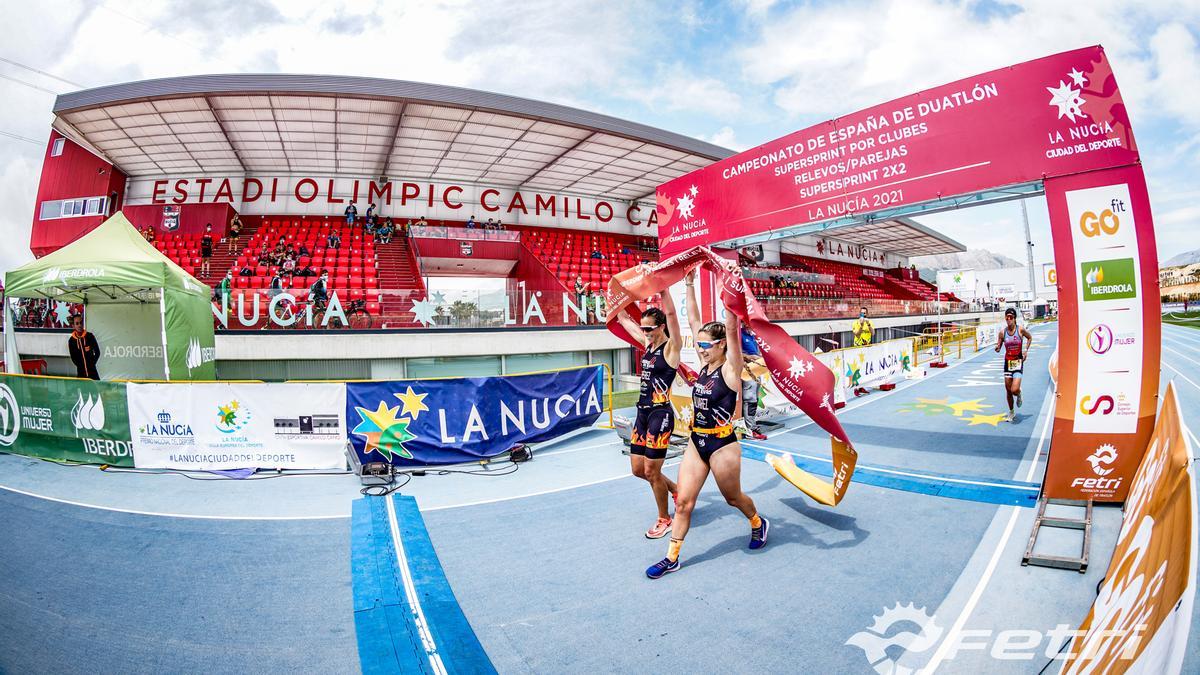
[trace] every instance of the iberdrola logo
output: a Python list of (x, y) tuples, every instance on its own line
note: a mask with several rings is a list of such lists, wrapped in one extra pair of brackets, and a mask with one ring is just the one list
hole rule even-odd
[(419, 437), (410, 431), (410, 427), (422, 411), (428, 411), (428, 406), (423, 402), (428, 393), (416, 393), (410, 385), (404, 394), (393, 394), (402, 404), (390, 407), (383, 401), (379, 401), (375, 410), (355, 406), (360, 419), (359, 424), (351, 432), (364, 439), (364, 455), (374, 451), (382, 455), (390, 462), (396, 457), (413, 460), (413, 455), (403, 444)]
[(1095, 266), (1088, 271), (1086, 277), (1086, 283), (1093, 285), (1102, 283), (1104, 279), (1104, 271), (1102, 266)]

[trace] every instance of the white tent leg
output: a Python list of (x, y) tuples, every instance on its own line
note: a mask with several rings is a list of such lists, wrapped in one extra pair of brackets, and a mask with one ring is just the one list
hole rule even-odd
[(3, 298), (3, 304), (4, 320), (5, 372), (12, 374), (23, 374), (21, 360), (17, 348), (15, 329), (15, 317), (12, 311), (9, 298)]
[(167, 340), (167, 334), (165, 320), (165, 294), (166, 290), (165, 288), (160, 291), (160, 319), (161, 335), (163, 350), (164, 372), (163, 380), (170, 380), (168, 347)]

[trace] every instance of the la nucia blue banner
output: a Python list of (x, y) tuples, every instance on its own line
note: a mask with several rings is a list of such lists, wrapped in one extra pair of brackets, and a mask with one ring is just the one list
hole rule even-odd
[(361, 462), (385, 462), (397, 465), (430, 465), (469, 462), (506, 452), (516, 444), (549, 440), (567, 432), (592, 425), (603, 411), (603, 368), (599, 366), (564, 371), (501, 377), (391, 381), (347, 383), (347, 427), (352, 445)]

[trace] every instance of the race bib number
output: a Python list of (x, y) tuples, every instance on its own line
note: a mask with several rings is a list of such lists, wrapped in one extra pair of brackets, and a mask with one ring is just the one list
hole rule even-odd
[(1007, 366), (1009, 371), (1013, 371), (1022, 369), (1022, 360), (1018, 359), (1007, 359)]

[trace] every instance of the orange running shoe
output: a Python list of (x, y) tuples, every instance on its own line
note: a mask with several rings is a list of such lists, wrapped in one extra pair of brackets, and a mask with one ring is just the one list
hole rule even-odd
[(668, 518), (659, 518), (654, 525), (645, 533), (645, 537), (649, 539), (659, 539), (665, 536), (670, 530), (672, 523), (672, 519)]

